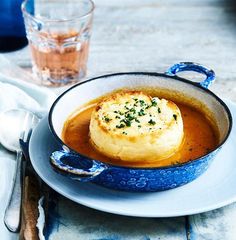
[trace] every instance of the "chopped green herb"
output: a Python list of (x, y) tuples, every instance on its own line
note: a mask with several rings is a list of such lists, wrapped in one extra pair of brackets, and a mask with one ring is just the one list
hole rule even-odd
[(136, 118), (135, 117), (135, 122), (140, 123), (140, 121)]
[(107, 122), (109, 122), (111, 119), (106, 116), (105, 115), (104, 120)]
[(141, 106), (144, 106), (145, 104), (144, 100), (139, 100)]
[(118, 113), (118, 111), (114, 111), (114, 113)]
[(116, 125), (116, 128), (121, 129), (119, 128), (124, 128), (125, 126), (125, 124), (119, 124), (121, 125)]
[(151, 125), (155, 125), (157, 123), (151, 119), (150, 119), (148, 123)]
[(131, 121), (128, 119), (123, 119), (119, 122), (124, 122), (127, 127), (130, 127), (131, 125)]
[(131, 121), (127, 120), (129, 121), (126, 121), (126, 126), (129, 127), (131, 126)]
[(123, 130), (122, 134), (127, 135), (127, 132), (124, 132)]
[(157, 103), (153, 98), (152, 102), (152, 106), (157, 106)]
[(206, 148), (206, 153), (210, 152), (210, 148)]
[(138, 128), (141, 128), (141, 125), (138, 125)]
[(133, 112), (135, 115), (136, 111), (133, 107), (132, 109), (131, 107), (130, 112)]
[(144, 109), (140, 109), (140, 111), (138, 113), (139, 116), (144, 116), (145, 114)]
[(131, 120), (135, 119), (135, 117), (128, 113), (125, 117), (128, 119), (126, 120), (133, 121)]
[(127, 121), (126, 124), (127, 127), (130, 127), (131, 126), (131, 122), (129, 121)]
[(122, 118), (119, 116), (114, 117), (117, 119), (118, 119)]
[(174, 162), (174, 164), (181, 164), (181, 162), (177, 160), (177, 161)]
[(161, 110), (158, 106), (158, 113), (161, 113)]
[(176, 122), (177, 119), (177, 115), (175, 114), (173, 114), (173, 118), (174, 118)]

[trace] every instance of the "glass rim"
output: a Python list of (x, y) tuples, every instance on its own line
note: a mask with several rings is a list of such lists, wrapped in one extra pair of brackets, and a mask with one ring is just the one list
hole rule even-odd
[(24, 0), (21, 5), (21, 9), (23, 13), (24, 14), (30, 18), (31, 18), (37, 21), (48, 22), (58, 23), (63, 22), (68, 22), (78, 20), (85, 18), (93, 13), (94, 9), (95, 9), (95, 5), (93, 1), (91, 0), (86, 0), (91, 3), (91, 8), (84, 14), (80, 16), (66, 19), (56, 19), (42, 18), (36, 17), (28, 12), (26, 9), (26, 4), (27, 4), (29, 0)]

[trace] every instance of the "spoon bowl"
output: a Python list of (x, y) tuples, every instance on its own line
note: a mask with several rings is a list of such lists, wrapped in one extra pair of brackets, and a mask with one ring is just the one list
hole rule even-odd
[(0, 116), (0, 141), (3, 146), (10, 151), (15, 152), (19, 151), (20, 150), (19, 139), (21, 137), (23, 130), (24, 126), (26, 123), (26, 116), (28, 112), (24, 110), (13, 109), (1, 113)]

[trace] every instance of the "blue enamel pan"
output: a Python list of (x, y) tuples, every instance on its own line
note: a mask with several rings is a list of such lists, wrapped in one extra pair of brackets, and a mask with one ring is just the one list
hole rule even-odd
[[(139, 72), (119, 73), (96, 77), (73, 86), (58, 97), (50, 109), (48, 120), (50, 129), (56, 140), (61, 145), (60, 149), (52, 153), (50, 161), (54, 169), (59, 173), (67, 176), (77, 181), (90, 182), (117, 190), (147, 192), (165, 190), (178, 187), (188, 183), (197, 178), (207, 170), (216, 155), (220, 150), (228, 138), (232, 127), (232, 116), (226, 104), (208, 88), (215, 79), (215, 75), (213, 71), (199, 64), (188, 62), (182, 62), (173, 66), (167, 70), (165, 74), (144, 72)], [(115, 90), (124, 88), (135, 89), (144, 86), (178, 92), (200, 102), (210, 110), (214, 117), (219, 131), (220, 142), (217, 147), (210, 152), (200, 158), (194, 159), (186, 163), (154, 168), (135, 168), (118, 166), (109, 164), (84, 156), (78, 152), (73, 151), (70, 147), (65, 144), (61, 138), (63, 125), (69, 115), (80, 106), (90, 101)], [(175, 75), (182, 71), (194, 71), (205, 75), (205, 79), (199, 83), (193, 82)]]

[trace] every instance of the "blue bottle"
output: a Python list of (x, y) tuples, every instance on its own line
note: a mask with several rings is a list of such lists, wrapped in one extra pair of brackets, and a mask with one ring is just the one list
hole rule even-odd
[(27, 45), (28, 41), (27, 40), (26, 35), (23, 18), (21, 10), (21, 5), (23, 1), (24, 0), (1, 0), (0, 3), (0, 52), (7, 52), (16, 50), (21, 48)]

